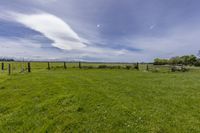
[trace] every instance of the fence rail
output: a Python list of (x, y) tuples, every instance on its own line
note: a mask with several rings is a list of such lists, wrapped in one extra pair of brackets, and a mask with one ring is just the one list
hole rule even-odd
[(172, 66), (168, 65), (162, 66), (164, 65), (157, 65), (141, 63), (142, 64), (136, 63), (101, 63), (81, 62), (1, 62), (1, 69), (2, 73), (8, 73), (8, 75), (10, 75), (16, 73), (29, 73), (41, 70), (51, 70), (62, 69), (66, 70), (71, 68), (84, 69), (117, 69), (138, 70), (142, 71), (161, 72), (159, 71), (166, 72), (171, 72), (172, 70)]

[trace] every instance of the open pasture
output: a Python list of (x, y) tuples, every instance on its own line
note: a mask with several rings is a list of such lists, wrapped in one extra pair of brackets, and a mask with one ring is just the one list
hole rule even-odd
[(198, 68), (193, 69), (186, 73), (178, 72), (173, 73), (164, 68), (160, 68), (158, 72), (151, 71), (147, 72), (145, 64), (140, 66), (141, 70), (111, 69), (78, 69), (77, 63), (68, 64), (68, 69), (63, 69), (63, 63), (51, 64), (56, 69), (47, 70), (47, 63), (31, 63), (32, 69), (31, 73), (24, 72), (19, 73), (21, 63), (12, 62), (15, 69), (9, 77), (6, 70), (0, 73), (0, 132), (4, 133), (9, 132), (110, 132), (132, 132), (169, 133), (200, 132), (200, 72)]

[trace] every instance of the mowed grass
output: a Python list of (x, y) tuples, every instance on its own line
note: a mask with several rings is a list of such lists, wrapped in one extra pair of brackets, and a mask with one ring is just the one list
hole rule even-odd
[(0, 73), (0, 132), (4, 133), (9, 132), (33, 132), (37, 133), (42, 132), (105, 132), (112, 133), (123, 132), (172, 133), (200, 132), (200, 73), (198, 70), (185, 73), (156, 73), (132, 70), (115, 69), (111, 70), (102, 70), (96, 69), (82, 70), (75, 68), (66, 70), (60, 69), (47, 71), (46, 69), (23, 74), (14, 74), (10, 76), (4, 73)]

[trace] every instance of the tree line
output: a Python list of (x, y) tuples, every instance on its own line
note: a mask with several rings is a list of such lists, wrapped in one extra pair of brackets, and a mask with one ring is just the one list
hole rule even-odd
[(182, 56), (179, 56), (173, 57), (169, 59), (165, 59), (157, 58), (154, 60), (154, 65), (187, 65), (200, 66), (200, 59), (194, 55), (186, 55)]
[(16, 61), (14, 59), (10, 58), (0, 57), (0, 61)]

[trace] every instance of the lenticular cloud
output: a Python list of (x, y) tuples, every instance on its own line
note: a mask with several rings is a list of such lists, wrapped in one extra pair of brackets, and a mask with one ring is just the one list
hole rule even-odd
[(37, 31), (43, 34), (48, 38), (54, 41), (53, 46), (61, 49), (68, 50), (77, 50), (82, 48), (85, 47), (85, 44), (83, 44), (80, 38), (76, 32), (66, 23), (61, 19), (51, 14), (45, 13), (34, 14), (28, 15), (29, 14), (12, 13), (12, 15), (16, 21), (26, 26), (27, 27)]

